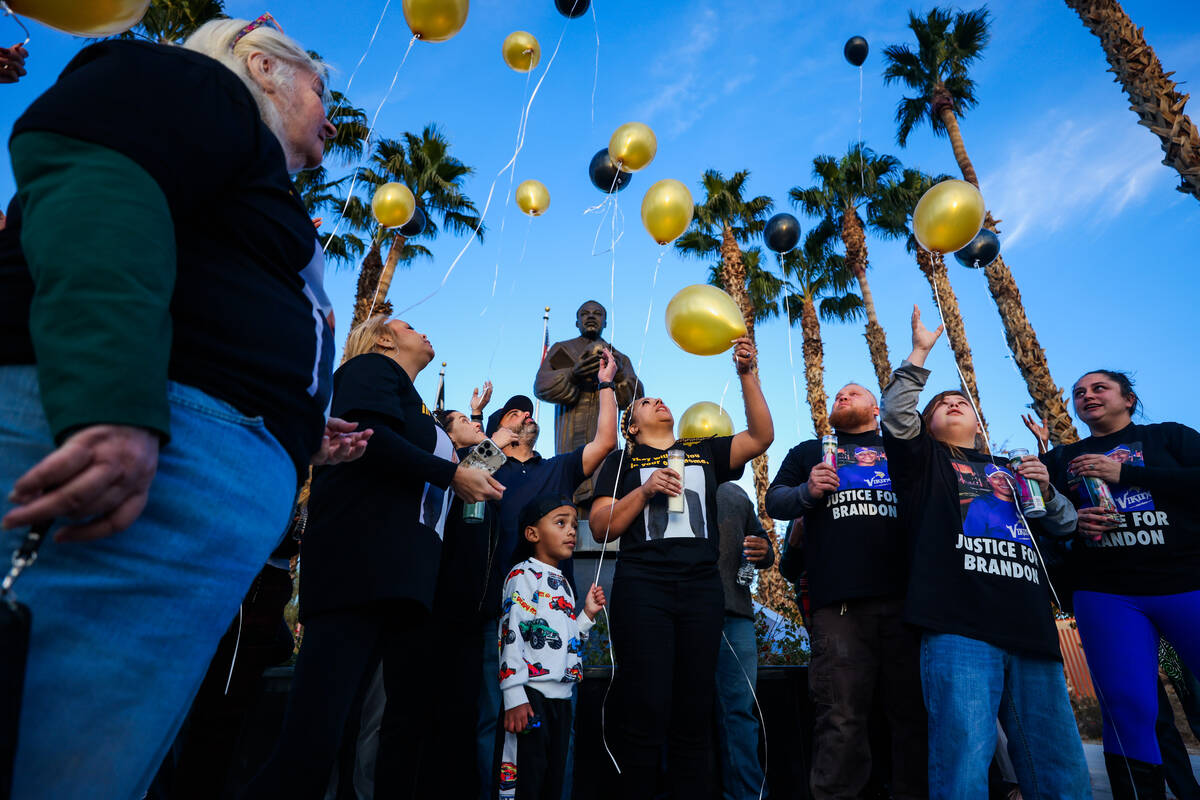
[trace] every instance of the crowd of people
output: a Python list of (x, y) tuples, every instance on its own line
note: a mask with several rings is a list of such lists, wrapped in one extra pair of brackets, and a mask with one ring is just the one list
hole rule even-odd
[[(225, 797), (234, 737), (264, 666), (279, 660), (279, 627), (298, 548), (302, 638), (282, 729), (241, 797), (565, 798), (571, 796), (576, 700), (585, 638), (605, 613), (617, 672), (606, 732), (625, 798), (655, 798), (662, 772), (671, 798), (711, 797), (713, 753), (726, 799), (765, 797), (754, 692), (757, 651), (746, 568), (771, 568), (776, 555), (737, 479), (775, 440), (750, 338), (732, 343), (748, 427), (732, 436), (677, 439), (674, 414), (659, 398), (638, 394), (618, 408), (618, 359), (607, 349), (592, 353), (581, 385), (597, 415), (594, 436), (577, 449), (542, 458), (531, 398), (515, 394), (484, 420), (493, 387), (475, 391), (467, 412), (431, 410), (413, 386), (435, 349), (410, 323), (376, 314), (350, 331), (341, 366), (334, 372), (334, 316), (323, 286), (323, 252), (289, 175), (320, 164), (330, 126), (325, 67), (265, 17), (206, 23), (181, 47), (112, 39), (85, 48), (16, 122), (9, 148), (18, 188), (0, 235), (0, 483), (4, 549), (16, 550), (32, 526), (54, 532), (16, 587), (34, 613), (10, 788), (15, 799)], [(937, 393), (917, 412), (936, 340), (913, 307), (912, 348), (879, 399), (858, 383), (841, 388), (829, 409), (833, 435), (792, 447), (766, 495), (770, 516), (792, 521), (779, 568), (799, 583), (812, 645), (809, 685), (816, 711), (811, 787), (814, 798), (864, 798), (876, 761), (890, 762), (883, 789), (896, 798), (985, 798), (994, 763), (1025, 798), (1090, 798), (1088, 771), (1063, 672), (1052, 606), (1074, 611), (1101, 706), (1105, 760), (1115, 798), (1164, 797), (1159, 736), (1159, 640), (1178, 652), (1179, 670), (1200, 669), (1200, 515), (1190, 504), (1200, 484), (1200, 434), (1181, 423), (1137, 424), (1140, 401), (1125, 373), (1098, 369), (1076, 380), (1070, 395), (1088, 438), (1050, 449), (1044, 425), (1027, 419), (1043, 454), (1001, 459), (990, 452), (973, 398), (957, 389)], [(620, 548), (609, 593), (574, 568), (574, 551), (584, 534)], [(4, 70), (23, 70), (24, 52), (7, 52)], [(883, 720), (887, 759), (869, 729)], [(576, 491), (590, 480), (590, 503), (576, 506)]]

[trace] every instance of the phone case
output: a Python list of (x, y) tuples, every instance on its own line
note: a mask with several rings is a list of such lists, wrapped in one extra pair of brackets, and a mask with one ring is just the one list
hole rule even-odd
[(464, 459), (465, 466), (482, 469), (493, 475), (508, 459), (490, 439), (483, 439)]

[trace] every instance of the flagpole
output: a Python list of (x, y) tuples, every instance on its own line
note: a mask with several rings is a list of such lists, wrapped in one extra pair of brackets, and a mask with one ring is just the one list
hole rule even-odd
[[(546, 305), (543, 318), (543, 341), (542, 360), (544, 360), (549, 347), (548, 326), (550, 307)], [(539, 422), (541, 402), (539, 398), (535, 406), (534, 417), (534, 422)]]
[(440, 412), (444, 411), (444, 387), (445, 369), (448, 363), (443, 361), (441, 365), (442, 369), (439, 373), (439, 381), (437, 393), (435, 401), (435, 411)]

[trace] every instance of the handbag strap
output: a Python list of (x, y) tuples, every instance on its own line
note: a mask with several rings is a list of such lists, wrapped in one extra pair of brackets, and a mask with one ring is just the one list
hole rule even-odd
[(32, 525), (20, 546), (12, 553), (11, 568), (0, 584), (0, 598), (8, 600), (12, 595), (12, 587), (22, 572), (36, 561), (38, 551), (52, 523), (48, 521)]

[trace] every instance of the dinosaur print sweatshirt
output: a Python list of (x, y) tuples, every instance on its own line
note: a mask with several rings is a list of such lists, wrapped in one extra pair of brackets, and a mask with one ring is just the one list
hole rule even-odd
[(576, 611), (573, 592), (561, 571), (534, 558), (529, 558), (515, 565), (506, 579), (499, 633), (500, 659), (499, 675), (505, 711), (527, 703), (526, 686), (534, 688), (547, 698), (570, 699), (576, 682), (582, 681), (581, 640), (593, 624), (581, 607)]

